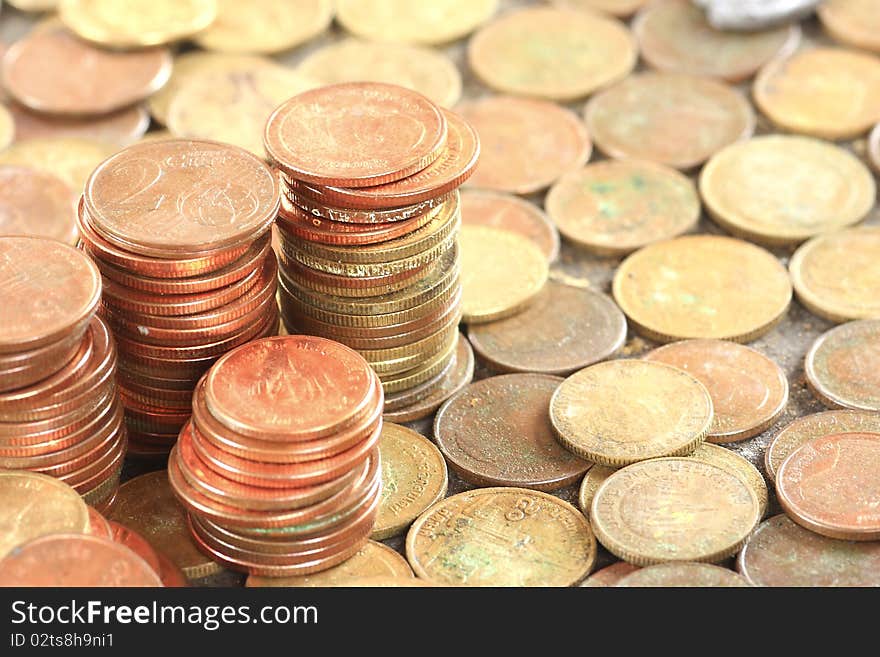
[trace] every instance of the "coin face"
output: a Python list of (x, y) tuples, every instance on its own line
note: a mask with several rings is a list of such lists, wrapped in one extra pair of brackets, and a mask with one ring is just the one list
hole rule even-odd
[(18, 104), (13, 104), (8, 108), (14, 123), (16, 137), (19, 141), (37, 138), (69, 137), (100, 141), (123, 146), (142, 138), (149, 126), (150, 120), (148, 112), (141, 106), (134, 106), (105, 115), (85, 118), (65, 116), (52, 116), (31, 111)]
[(763, 518), (767, 510), (768, 504), (768, 490), (764, 478), (755, 466), (751, 462), (729, 449), (708, 443), (703, 443), (693, 452), (688, 457), (717, 466), (741, 477), (754, 492), (759, 506), (759, 517)]
[(578, 497), (578, 505), (580, 509), (588, 519), (593, 498), (596, 492), (603, 482), (617, 470), (614, 468), (596, 464), (585, 475), (579, 488)]
[(508, 230), (519, 234), (531, 240), (544, 252), (549, 262), (555, 261), (559, 253), (559, 235), (554, 225), (545, 214), (534, 204), (509, 194), (478, 190), (466, 190), (461, 193), (461, 211), (463, 224), (484, 225)]
[(474, 35), (468, 46), (468, 61), (472, 69), (487, 85), (500, 92), (563, 101), (581, 98), (600, 88), (623, 78), (633, 69), (637, 58), (634, 40), (622, 23), (593, 13), (547, 7), (530, 7), (507, 13), (493, 21)]
[(674, 561), (718, 562), (737, 552), (747, 539), (759, 518), (758, 502), (753, 491), (741, 478), (721, 468), (694, 459), (680, 458), (664, 458), (645, 461), (625, 467), (609, 477), (600, 487), (593, 499), (590, 515), (592, 527), (599, 541), (611, 552), (620, 558), (637, 565), (646, 565)]
[(49, 137), (29, 139), (15, 143), (0, 153), (0, 163), (31, 167), (60, 178), (77, 193), (82, 190), (90, 174), (101, 162), (115, 153), (117, 148), (99, 140), (70, 137)]
[(595, 572), (586, 579), (579, 585), (582, 587), (607, 587), (616, 586), (620, 580), (639, 569), (640, 567), (620, 561)]
[(665, 342), (691, 338), (716, 338), (745, 342), (753, 340), (773, 328), (787, 311), (792, 295), (791, 284), (786, 270), (772, 254), (761, 248), (740, 240), (712, 235), (682, 237), (648, 246), (628, 257), (619, 267), (613, 280), (613, 295), (618, 304), (639, 332), (653, 339)]
[(877, 189), (870, 171), (856, 157), (832, 144), (807, 137), (772, 135), (758, 137), (729, 146), (713, 156), (703, 169), (700, 178), (700, 191), (708, 210), (715, 221), (734, 234), (755, 241), (772, 245), (796, 243), (815, 235), (842, 228), (862, 220), (873, 207)]
[(685, 563), (664, 563), (642, 568), (624, 577), (615, 586), (622, 587), (746, 587), (751, 586), (740, 574), (722, 567), (705, 563), (683, 562)]
[(75, 219), (77, 198), (66, 184), (58, 178), (34, 169), (0, 164), (0, 235), (26, 235), (51, 238), (71, 245), (76, 242), (77, 234)]
[(875, 292), (880, 286), (880, 261), (877, 257), (880, 247), (880, 228), (873, 226), (865, 226), (840, 231), (816, 237), (800, 247), (792, 257), (789, 266), (794, 288), (799, 300), (814, 314), (836, 322), (875, 317), (880, 316), (880, 300)]
[(870, 0), (828, 0), (820, 5), (817, 9), (817, 13), (825, 30), (831, 37), (840, 42), (847, 45), (867, 50), (880, 51), (880, 15), (877, 10), (877, 5)]
[(763, 68), (755, 80), (752, 90), (753, 97), (759, 109), (776, 125), (785, 130), (833, 140), (853, 138), (864, 133), (880, 119), (880, 58), (863, 52), (831, 48), (816, 48), (800, 51), (786, 59), (772, 62)]
[(765, 521), (759, 525), (737, 558), (737, 569), (754, 586), (781, 587), (880, 587), (880, 543), (847, 541), (832, 539), (802, 528), (785, 515), (780, 514)]
[(438, 584), (465, 586), (572, 586), (591, 570), (596, 554), (595, 539), (583, 516), (571, 505), (546, 493), (518, 488), (482, 488), (454, 495), (436, 504), (417, 519), (410, 529), (406, 541), (406, 555), (417, 576)]
[(559, 440), (566, 448), (584, 458), (606, 466), (619, 467), (646, 459), (690, 453), (704, 438), (711, 425), (713, 415), (711, 398), (705, 387), (688, 373), (663, 363), (624, 359), (598, 363), (569, 376), (557, 389), (550, 402), (550, 417)]
[(553, 4), (560, 7), (581, 10), (597, 10), (611, 15), (625, 17), (630, 15), (649, 2), (649, 0), (552, 0)]
[(834, 408), (847, 408), (866, 411), (880, 411), (880, 320), (862, 320), (841, 325), (825, 333), (814, 342), (805, 359), (805, 371), (807, 380), (813, 391), (823, 403)]
[(624, 255), (650, 243), (675, 237), (695, 227), (700, 215), (700, 202), (694, 185), (689, 178), (669, 167), (642, 160), (609, 160), (595, 163), (565, 175), (553, 185), (545, 200), (547, 212), (563, 236), (573, 243), (601, 255)]
[(643, 73), (632, 76), (592, 98), (585, 107), (586, 126), (597, 146), (608, 156), (616, 159), (639, 158), (681, 169), (688, 169), (698, 166), (723, 147), (750, 136), (754, 130), (755, 116), (748, 101), (734, 89), (722, 83), (701, 77), (667, 73)]
[(847, 540), (876, 541), (880, 536), (880, 514), (876, 502), (880, 493), (880, 484), (876, 475), (880, 462), (880, 433), (864, 432), (853, 432), (830, 435), (813, 439), (800, 446), (787, 457), (778, 470), (776, 480), (776, 491), (781, 506), (794, 521), (810, 530), (829, 537)]

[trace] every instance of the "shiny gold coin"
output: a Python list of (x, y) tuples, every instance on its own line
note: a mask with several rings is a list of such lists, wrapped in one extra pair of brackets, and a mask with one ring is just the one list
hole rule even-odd
[(436, 446), (426, 438), (413, 430), (390, 422), (384, 422), (382, 428), (379, 441), (380, 460), (382, 471), (382, 491), (377, 516), (371, 536), (374, 540), (382, 540), (403, 533), (421, 513), (445, 496), (448, 484), (447, 468), (444, 458)]
[(765, 516), (768, 506), (768, 491), (766, 483), (759, 470), (746, 459), (729, 449), (709, 443), (703, 442), (688, 457), (705, 463), (709, 463), (740, 477), (753, 491), (757, 499), (761, 518)]
[(800, 247), (790, 260), (789, 267), (795, 292), (802, 304), (814, 314), (835, 322), (880, 317), (880, 226), (862, 226), (815, 237)]
[(1, 151), (10, 145), (15, 137), (15, 122), (13, 117), (5, 106), (0, 105), (0, 151)]
[(377, 43), (354, 38), (348, 38), (319, 49), (306, 57), (296, 70), (301, 75), (322, 84), (364, 81), (392, 83), (420, 92), (439, 105), (450, 107), (460, 99), (462, 91), (462, 80), (460, 72), (451, 59), (430, 48), (400, 44)]
[(413, 523), (406, 538), (406, 555), (416, 575), (437, 584), (464, 586), (572, 586), (589, 573), (596, 558), (596, 541), (583, 515), (571, 505), (547, 493), (513, 487), (476, 489), (452, 496), (434, 505)]
[(867, 50), (880, 51), (880, 7), (875, 0), (825, 0), (817, 9), (817, 13), (825, 30), (834, 39), (847, 45)]
[(657, 457), (689, 454), (702, 442), (712, 423), (713, 413), (711, 398), (705, 387), (687, 372), (665, 364), (641, 360), (621, 359), (592, 365), (568, 377), (557, 389), (550, 401), (550, 418), (560, 443), (574, 453), (588, 460), (614, 468)]
[(86, 181), (98, 164), (116, 152), (118, 147), (102, 142), (78, 138), (60, 138), (36, 138), (18, 142), (14, 144), (0, 154), (0, 164), (12, 164), (30, 167), (56, 176), (65, 182), (78, 194), (83, 190)]
[(585, 475), (579, 488), (578, 495), (578, 505), (583, 514), (588, 518), (593, 497), (603, 482), (614, 473), (618, 469), (600, 465), (594, 465)]
[(863, 52), (831, 48), (817, 48), (801, 51), (786, 59), (772, 62), (763, 68), (755, 80), (752, 90), (753, 97), (759, 109), (775, 124), (785, 130), (835, 140), (853, 138), (862, 134), (880, 119), (880, 58)]
[(703, 169), (700, 178), (700, 192), (710, 214), (717, 223), (735, 235), (764, 244), (782, 245), (800, 242), (812, 236), (848, 226), (862, 220), (875, 204), (876, 188), (873, 176), (862, 162), (845, 150), (830, 143), (807, 137), (779, 135), (768, 135), (730, 145), (712, 157)]
[(553, 4), (559, 7), (564, 8), (580, 10), (591, 10), (600, 11), (612, 15), (622, 17), (630, 16), (643, 6), (647, 4), (651, 0), (552, 0)]
[(460, 231), (459, 242), (461, 254), (462, 320), (466, 323), (481, 323), (509, 317), (523, 308), (540, 292), (547, 280), (549, 268), (547, 261), (540, 249), (524, 237), (511, 232), (486, 226), (466, 225)]
[(663, 458), (645, 461), (625, 467), (609, 477), (600, 487), (593, 499), (590, 514), (592, 527), (599, 541), (614, 555), (637, 566), (676, 561), (718, 562), (736, 553), (746, 541), (760, 518), (759, 504), (755, 494), (742, 478), (714, 465), (687, 458)]
[(749, 582), (741, 575), (729, 569), (706, 563), (684, 562), (680, 563), (664, 563), (642, 568), (622, 578), (615, 586), (621, 587), (712, 587), (750, 587)]
[(631, 72), (636, 63), (637, 53), (634, 40), (627, 29), (616, 20), (592, 13), (546, 7), (529, 7), (508, 13), (490, 23), (473, 37), (468, 46), (468, 61), (473, 71), (489, 86), (498, 91), (553, 100), (572, 100), (586, 96), (598, 89), (623, 78)]
[(612, 287), (615, 300), (639, 332), (652, 339), (663, 342), (691, 338), (716, 338), (746, 342), (756, 339), (771, 329), (782, 319), (790, 304), (792, 290), (787, 271), (772, 254), (759, 247), (737, 239), (711, 235), (693, 235), (650, 245), (628, 257), (617, 270)]

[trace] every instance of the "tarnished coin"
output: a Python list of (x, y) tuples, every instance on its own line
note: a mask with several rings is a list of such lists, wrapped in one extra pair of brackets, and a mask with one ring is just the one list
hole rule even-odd
[(418, 516), (433, 504), (445, 496), (448, 484), (446, 463), (441, 453), (431, 441), (411, 429), (386, 421), (382, 426), (378, 445), (382, 472), (382, 491), (375, 523), (371, 535), (374, 540), (382, 540), (403, 533)]
[(810, 530), (828, 537), (847, 540), (874, 541), (880, 539), (880, 510), (876, 501), (880, 498), (880, 478), (876, 475), (880, 468), (880, 433), (866, 432), (850, 432), (830, 435), (810, 440), (799, 447), (788, 456), (777, 471), (776, 486), (777, 497), (784, 511), (797, 523)]
[(16, 127), (14, 117), (6, 106), (0, 104), (0, 152), (11, 144), (16, 135)]
[(487, 85), (500, 92), (563, 101), (581, 98), (604, 86), (624, 78), (634, 67), (637, 57), (635, 42), (628, 30), (619, 21), (593, 13), (544, 6), (524, 8), (507, 13), (493, 21), (473, 36), (468, 45), (468, 61), (472, 69)]
[(636, 565), (645, 565), (675, 561), (718, 562), (736, 553), (745, 542), (760, 518), (758, 502), (752, 489), (739, 477), (719, 467), (688, 458), (664, 458), (649, 460), (627, 466), (609, 477), (600, 487), (593, 499), (590, 515), (592, 527), (599, 541), (611, 552), (620, 558)]
[(97, 140), (72, 137), (49, 137), (31, 139), (17, 142), (0, 153), (0, 164), (11, 164), (34, 168), (58, 177), (70, 186), (75, 193), (80, 193), (93, 170), (104, 160), (116, 152), (117, 148), (110, 144)]
[(703, 443), (693, 452), (688, 457), (717, 466), (742, 478), (745, 482), (754, 492), (759, 505), (759, 517), (763, 518), (768, 508), (768, 489), (765, 481), (759, 470), (745, 458), (727, 448), (708, 443)]
[(760, 111), (781, 129), (834, 140), (853, 138), (862, 134), (880, 120), (880, 58), (864, 52), (831, 48), (817, 48), (800, 51), (788, 58), (772, 62), (763, 68), (756, 78), (752, 90), (752, 95)]
[(733, 238), (711, 235), (683, 236), (648, 246), (628, 257), (619, 267), (612, 282), (614, 298), (633, 325), (647, 337), (663, 342), (691, 338), (715, 338), (746, 342), (756, 339), (774, 327), (787, 312), (793, 294), (787, 271), (772, 254), (759, 247)]
[(462, 226), (459, 236), (462, 298), (462, 321), (466, 323), (480, 323), (493, 321), (514, 315), (529, 304), (543, 288), (547, 280), (549, 268), (543, 253), (530, 241), (516, 233), (486, 226)]
[(611, 15), (623, 17), (629, 16), (648, 3), (650, 0), (552, 0), (553, 4), (560, 7), (565, 8), (581, 10), (597, 10)]
[(664, 563), (642, 568), (622, 578), (615, 586), (621, 587), (747, 587), (751, 585), (739, 574), (726, 568), (706, 563), (684, 562), (682, 563)]
[(792, 257), (789, 264), (794, 289), (800, 302), (813, 313), (835, 322), (880, 317), (880, 229), (876, 226), (862, 226), (818, 236), (801, 246)]
[(815, 235), (848, 226), (864, 219), (875, 203), (876, 187), (872, 174), (859, 159), (833, 144), (806, 137), (779, 135), (769, 135), (730, 145), (712, 157), (702, 170), (699, 184), (702, 197), (712, 218), (723, 227), (735, 235), (765, 244), (778, 245), (797, 243)]
[(642, 160), (608, 160), (588, 165), (580, 170), (569, 173), (557, 181), (546, 196), (545, 208), (562, 235), (572, 243), (602, 255), (623, 255), (656, 241), (673, 238), (695, 227), (700, 215), (700, 203), (695, 186), (689, 178), (669, 167)]
[(125, 146), (143, 137), (150, 124), (150, 116), (143, 106), (134, 106), (105, 115), (88, 117), (54, 116), (31, 111), (14, 102), (8, 109), (14, 122), (17, 141), (39, 138), (72, 137), (92, 140)]
[(822, 334), (813, 344), (805, 358), (805, 372), (808, 384), (821, 401), (832, 408), (846, 408), (865, 411), (880, 411), (880, 319), (874, 320), (862, 320), (843, 324)]
[(604, 294), (587, 289), (567, 285), (550, 280), (525, 310), (509, 318), (468, 327), (468, 336), (476, 352), (496, 370), (504, 372), (531, 372), (566, 375), (612, 356), (622, 348), (626, 338), (626, 320), (614, 302)]
[(588, 519), (593, 497), (603, 482), (614, 473), (618, 469), (600, 465), (594, 465), (585, 475), (580, 485), (578, 495), (578, 506)]
[(622, 359), (592, 365), (568, 377), (557, 389), (550, 402), (550, 417), (559, 440), (566, 448), (584, 458), (609, 467), (619, 467), (651, 458), (689, 454), (702, 442), (712, 423), (712, 401), (706, 388), (695, 378), (684, 371), (663, 363), (630, 359)]
[(56, 177), (34, 169), (0, 164), (0, 235), (26, 235), (51, 238), (73, 245), (78, 237), (75, 221), (78, 198), (65, 183)]
[(465, 586), (573, 586), (592, 569), (597, 548), (594, 536), (582, 514), (571, 505), (549, 494), (520, 488), (481, 488), (451, 496), (433, 506), (412, 525), (406, 539), (406, 555), (416, 575), (437, 584)]
[(607, 587), (616, 586), (620, 580), (639, 569), (639, 567), (622, 561), (620, 561), (595, 572), (586, 579), (579, 585), (582, 587)]
[(760, 433), (773, 424), (785, 408), (789, 390), (786, 375), (779, 365), (763, 354), (746, 346), (723, 340), (687, 340), (666, 345), (648, 353), (644, 359), (663, 362), (688, 372), (705, 385), (713, 401), (714, 419), (706, 440), (722, 443), (744, 440)]
[(466, 190), (461, 193), (461, 204), (462, 224), (467, 225), (484, 225), (503, 229), (517, 233), (531, 240), (544, 252), (549, 262), (555, 261), (558, 257), (560, 244), (559, 234), (547, 215), (534, 204), (509, 194), (479, 190)]
[(817, 9), (818, 16), (825, 30), (836, 40), (847, 45), (867, 50), (880, 51), (880, 14), (877, 4), (874, 0), (824, 0)]
[(765, 521), (759, 525), (737, 558), (737, 569), (754, 586), (773, 587), (880, 587), (880, 542), (846, 541), (829, 538), (800, 527), (783, 513)]
[(587, 127), (595, 143), (607, 155), (615, 159), (640, 158), (681, 169), (688, 169), (698, 166), (720, 149), (752, 134), (755, 124), (754, 112), (745, 97), (727, 85), (707, 78), (672, 73), (642, 73), (633, 76), (597, 95), (586, 104), (585, 113)]

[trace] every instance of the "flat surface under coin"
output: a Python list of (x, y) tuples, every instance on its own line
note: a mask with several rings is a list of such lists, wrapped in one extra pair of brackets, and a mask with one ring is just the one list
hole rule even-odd
[(880, 411), (880, 320), (862, 320), (844, 324), (825, 333), (814, 342), (805, 359), (805, 370), (808, 383), (823, 403), (834, 408), (847, 408), (866, 411)]
[(740, 574), (722, 567), (704, 563), (669, 563), (659, 564), (640, 569), (624, 577), (617, 582), (616, 586), (621, 587), (746, 587), (750, 585)]

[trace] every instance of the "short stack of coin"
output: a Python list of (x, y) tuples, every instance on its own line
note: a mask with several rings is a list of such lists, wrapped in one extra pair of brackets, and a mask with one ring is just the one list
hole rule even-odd
[(78, 218), (82, 248), (96, 261), (104, 280), (101, 313), (113, 331), (119, 350), (119, 383), (130, 440), (130, 453), (143, 456), (165, 456), (190, 415), (192, 392), (198, 380), (223, 353), (254, 338), (277, 334), (276, 260), (271, 249), (269, 231), (278, 209), (279, 189), (274, 174), (261, 160), (241, 149), (220, 143), (188, 140), (169, 140), (132, 146), (111, 157), (95, 170), (87, 183)]
[(88, 258), (74, 248), (53, 240), (29, 237), (1, 237), (0, 242), (0, 278), (3, 282), (3, 309), (0, 322), (0, 468), (34, 471), (60, 479), (78, 492), (88, 502), (102, 507), (112, 502), (119, 479), (126, 446), (126, 436), (116, 384), (116, 348), (106, 324), (95, 314), (100, 300), (101, 282), (98, 270)]
[(382, 426), (383, 393), (380, 381), (367, 362), (353, 350), (324, 338), (297, 335), (266, 338), (239, 347), (221, 358), (199, 383), (193, 398), (193, 415), (170, 454), (168, 472), (171, 486), (189, 513), (190, 526), (196, 542), (211, 558), (236, 570), (269, 577), (302, 575), (332, 567), (350, 557), (366, 542), (373, 527), (380, 498), (381, 475), (378, 441)]
[(479, 156), (479, 140), (473, 128), (460, 116), (440, 108), (420, 94), (394, 85), (374, 83), (345, 83), (305, 92), (282, 104), (268, 120), (264, 143), (271, 162), (281, 172), (282, 206), (277, 223), (281, 239), (280, 296), (283, 320), (290, 332), (298, 331), (330, 338), (354, 348), (370, 363), (382, 381), (386, 411), (405, 409), (436, 392), (453, 373), (459, 337), (457, 326), (461, 315), (461, 289), (457, 236), (460, 223), (460, 204), (457, 189), (473, 172)]

